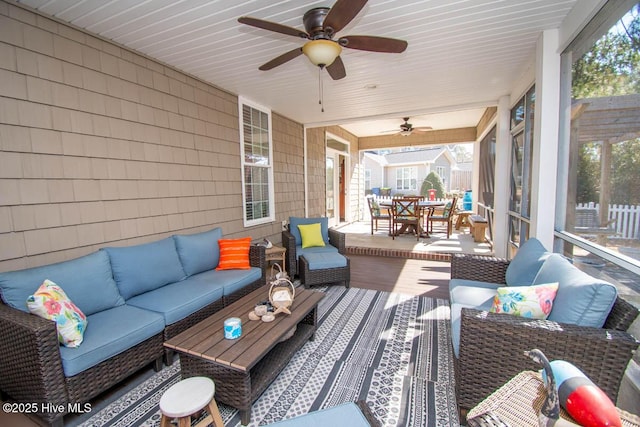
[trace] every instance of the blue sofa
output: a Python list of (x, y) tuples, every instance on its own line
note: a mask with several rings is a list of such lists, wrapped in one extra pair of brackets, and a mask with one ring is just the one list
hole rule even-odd
[[(76, 259), (29, 269), (0, 273), (0, 342), (0, 389), (5, 397), (24, 402), (45, 402), (64, 405), (87, 401), (137, 370), (153, 362), (160, 370), (163, 354), (168, 364), (172, 364), (172, 353), (163, 349), (163, 342), (266, 283), (264, 247), (250, 247), (250, 270), (215, 270), (219, 260), (218, 240), (223, 237), (221, 228), (216, 228), (209, 231), (190, 235), (175, 235), (155, 242), (125, 247), (108, 247)], [(58, 284), (87, 317), (88, 323), (82, 344), (75, 349), (58, 345), (55, 323), (29, 313), (26, 304), (27, 297), (35, 292), (46, 278)], [(48, 423), (61, 424), (63, 413), (39, 413)]]
[[(638, 310), (618, 296), (616, 287), (610, 283), (592, 276), (579, 269), (560, 254), (548, 252), (536, 238), (530, 238), (520, 248), (511, 261), (487, 256), (456, 254), (451, 259), (451, 280), (449, 286), (451, 314), (452, 342), (455, 357), (457, 402), (461, 409), (468, 410), (520, 372), (539, 368), (531, 359), (524, 355), (524, 351), (539, 348), (551, 359), (564, 359), (576, 365), (607, 393), (614, 402), (627, 365), (638, 345), (637, 340), (626, 331), (638, 315)], [(507, 314), (490, 312), (498, 287), (524, 287), (552, 283), (559, 283), (552, 308), (546, 320), (539, 320)]]

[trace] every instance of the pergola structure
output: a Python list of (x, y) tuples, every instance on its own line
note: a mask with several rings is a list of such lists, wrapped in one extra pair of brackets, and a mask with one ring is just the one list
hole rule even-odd
[[(611, 153), (613, 144), (640, 137), (640, 94), (631, 95), (578, 99), (573, 102), (571, 116), (571, 164), (577, 164), (578, 158), (578, 149), (581, 144), (592, 142), (601, 143), (601, 188), (599, 202), (600, 207), (599, 214), (600, 226), (604, 226), (608, 221), (609, 196), (611, 192), (609, 175), (611, 168)], [(577, 188), (577, 168), (571, 168), (573, 175), (569, 180), (568, 199), (572, 203), (576, 200)], [(567, 223), (569, 230), (575, 223), (575, 210), (568, 205), (567, 213), (568, 213)]]

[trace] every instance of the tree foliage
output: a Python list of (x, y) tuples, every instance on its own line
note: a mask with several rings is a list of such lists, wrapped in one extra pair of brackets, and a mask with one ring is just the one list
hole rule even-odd
[(439, 175), (432, 171), (426, 176), (421, 185), (420, 194), (424, 196), (428, 196), (429, 189), (436, 189), (436, 198), (439, 199), (444, 198), (444, 188), (443, 183)]
[[(574, 99), (640, 94), (640, 5), (635, 5), (628, 14), (619, 21), (615, 27), (597, 41), (592, 48), (573, 64), (572, 93)], [(610, 173), (611, 187), (611, 194), (607, 195), (611, 204), (640, 204), (640, 188), (637, 184), (640, 179), (640, 139), (636, 138), (626, 141), (614, 143), (612, 149), (612, 165)], [(582, 144), (579, 151), (578, 166), (577, 203), (595, 202), (599, 200), (601, 182), (600, 169), (600, 141)]]
[(595, 143), (585, 143), (580, 146), (578, 162), (577, 200), (577, 203), (583, 203), (594, 202), (599, 199), (600, 177), (600, 155), (599, 144)]
[(620, 20), (616, 26), (597, 41), (592, 48), (574, 63), (572, 81), (572, 96), (577, 99), (595, 97), (624, 95), (640, 93), (640, 6), (636, 5), (628, 14), (628, 18)]
[(611, 176), (612, 186), (611, 203), (635, 205), (640, 204), (640, 173), (640, 139), (635, 139), (615, 144), (612, 146), (612, 167)]

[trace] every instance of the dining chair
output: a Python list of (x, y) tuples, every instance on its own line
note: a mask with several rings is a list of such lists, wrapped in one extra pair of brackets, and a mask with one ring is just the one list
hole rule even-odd
[(422, 215), (419, 204), (419, 200), (415, 198), (392, 199), (392, 207), (391, 211), (393, 228), (392, 237), (394, 239), (400, 229), (406, 229), (411, 225), (414, 229), (419, 242), (421, 229), (420, 223)]
[(427, 219), (428, 227), (428, 231), (431, 232), (433, 231), (433, 223), (435, 222), (442, 223), (446, 225), (446, 229), (447, 239), (451, 236), (452, 230), (453, 217), (456, 211), (457, 203), (457, 198), (453, 197), (451, 201), (446, 203), (444, 207), (443, 211), (441, 215), (429, 215)]
[(371, 197), (367, 197), (368, 204), (371, 218), (371, 233), (373, 236), (374, 228), (374, 222), (375, 224), (375, 230), (378, 231), (378, 220), (387, 221), (388, 225), (388, 230), (391, 234), (391, 222), (392, 220), (391, 215), (388, 209), (383, 210), (387, 212), (385, 214), (375, 198)]

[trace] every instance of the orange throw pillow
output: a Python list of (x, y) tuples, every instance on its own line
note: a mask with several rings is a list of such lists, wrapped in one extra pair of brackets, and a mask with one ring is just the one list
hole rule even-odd
[(216, 270), (241, 269), (250, 269), (251, 267), (249, 261), (249, 250), (251, 241), (251, 237), (235, 239), (219, 239), (220, 259)]

